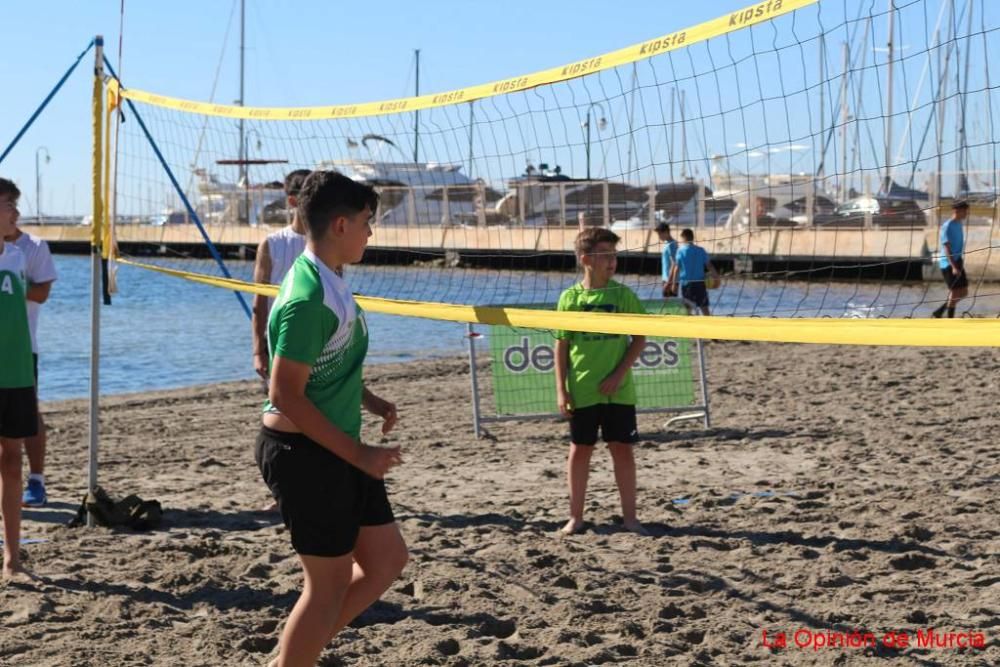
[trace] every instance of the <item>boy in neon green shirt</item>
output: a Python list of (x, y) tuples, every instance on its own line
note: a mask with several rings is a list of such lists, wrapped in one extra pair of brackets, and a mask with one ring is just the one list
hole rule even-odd
[[(624, 524), (627, 529), (638, 534), (647, 534), (636, 517), (636, 473), (632, 448), (638, 437), (635, 406), (636, 398), (631, 368), (645, 345), (645, 337), (563, 331), (557, 331), (556, 362), (557, 400), (561, 414), (570, 419), (571, 443), (567, 466), (568, 483), (570, 494), (570, 518), (561, 531), (571, 535), (583, 529), (583, 511), (590, 460), (599, 430), (610, 451), (621, 501)], [(575, 252), (584, 272), (583, 280), (562, 293), (557, 307), (558, 311), (593, 311), (613, 313), (645, 313), (636, 295), (628, 287), (611, 279), (616, 269), (616, 246), (620, 238), (608, 229), (589, 228), (580, 232), (575, 241)]]

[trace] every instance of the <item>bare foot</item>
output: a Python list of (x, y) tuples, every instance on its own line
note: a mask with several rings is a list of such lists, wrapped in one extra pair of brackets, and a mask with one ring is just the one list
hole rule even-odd
[(9, 565), (5, 564), (2, 571), (2, 581), (21, 583), (28, 583), (37, 578), (19, 564), (13, 565)]
[(628, 531), (640, 536), (649, 536), (650, 534), (641, 524), (638, 520), (633, 520), (624, 522), (624, 526)]
[(268, 504), (261, 508), (261, 511), (266, 512), (275, 512), (278, 510), (278, 506), (277, 502), (272, 500)]
[(583, 529), (584, 523), (582, 520), (571, 519), (560, 529), (560, 532), (566, 535), (572, 535), (580, 533)]

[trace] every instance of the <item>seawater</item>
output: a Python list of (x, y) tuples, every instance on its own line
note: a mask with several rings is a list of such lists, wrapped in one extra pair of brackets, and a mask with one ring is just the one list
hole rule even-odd
[[(101, 365), (100, 386), (102, 394), (117, 394), (253, 378), (250, 321), (233, 293), (122, 264), (118, 273), (118, 288), (111, 305), (101, 308)], [(775, 316), (926, 317), (944, 293), (937, 283), (924, 285), (775, 282), (728, 280), (722, 289), (711, 292), (716, 314)], [(509, 270), (456, 270), (426, 267), (373, 267), (349, 266), (347, 279), (354, 291), (377, 296), (474, 304), (555, 303), (561, 291), (577, 279), (571, 272), (540, 273)], [(90, 258), (57, 254), (55, 259), (59, 277), (40, 316), (40, 396), (43, 401), (87, 396), (89, 386), (90, 323)], [(467, 352), (466, 324), (367, 313), (370, 337), (369, 363), (382, 363), (460, 354)], [(660, 285), (658, 276), (621, 276), (643, 298), (657, 298)], [(170, 266), (204, 272), (213, 270), (204, 260), (171, 260)], [(253, 267), (249, 262), (227, 262), (234, 277), (248, 278)]]

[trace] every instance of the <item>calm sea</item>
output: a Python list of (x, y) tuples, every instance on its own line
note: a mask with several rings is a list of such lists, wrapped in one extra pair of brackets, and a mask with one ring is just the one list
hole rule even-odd
[[(115, 394), (252, 378), (250, 323), (233, 293), (136, 268), (121, 265), (113, 305), (102, 309), (101, 394)], [(938, 285), (849, 284), (731, 281), (713, 294), (718, 314), (753, 314), (767, 316), (926, 316), (934, 306), (929, 300), (943, 298)], [(574, 280), (573, 273), (537, 273), (495, 270), (477, 271), (414, 267), (376, 267), (350, 266), (348, 281), (355, 291), (372, 295), (480, 304), (555, 302), (560, 292)], [(87, 396), (89, 377), (89, 257), (60, 255), (55, 257), (59, 278), (42, 310), (40, 326), (40, 368), (42, 401)], [(370, 363), (386, 363), (466, 352), (465, 325), (369, 313)], [(659, 285), (658, 276), (628, 276), (621, 279), (636, 288), (642, 298), (655, 298)], [(250, 263), (230, 262), (234, 276), (249, 276)], [(204, 261), (191, 261), (191, 270), (207, 271)]]

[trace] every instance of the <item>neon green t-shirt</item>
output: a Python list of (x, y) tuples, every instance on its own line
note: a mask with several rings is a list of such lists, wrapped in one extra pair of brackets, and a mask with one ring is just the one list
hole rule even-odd
[[(296, 260), (282, 282), (268, 321), (268, 346), (272, 362), (278, 356), (312, 366), (305, 392), (307, 398), (336, 426), (351, 438), (360, 439), (363, 384), (362, 369), (368, 346), (368, 333), (363, 311), (356, 303), (346, 283), (308, 249)], [(263, 411), (278, 413), (269, 400)]]
[[(633, 405), (637, 402), (631, 368), (627, 373), (618, 391), (609, 396), (601, 394), (598, 388), (601, 382), (612, 373), (621, 361), (629, 345), (629, 339), (627, 335), (556, 331), (555, 338), (569, 340), (569, 365), (567, 381), (568, 389), (574, 408), (583, 408), (601, 403)], [(571, 311), (645, 314), (645, 311), (638, 298), (629, 287), (612, 280), (605, 288), (587, 290), (579, 283), (562, 292), (557, 307), (557, 311)]]
[(0, 236), (0, 323), (0, 353), (3, 357), (3, 361), (0, 365), (0, 388), (8, 389), (34, 387), (35, 382), (34, 377), (31, 338), (28, 317), (26, 295), (25, 258), (22, 252), (11, 243), (5, 243)]

